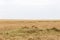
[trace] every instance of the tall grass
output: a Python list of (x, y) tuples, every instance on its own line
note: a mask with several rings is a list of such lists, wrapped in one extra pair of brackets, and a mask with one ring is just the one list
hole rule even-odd
[[(44, 38), (47, 37), (46, 39), (48, 39), (48, 40), (52, 40), (52, 38), (49, 39), (48, 37), (50, 32), (51, 33), (52, 30), (55, 33), (57, 32), (60, 33), (60, 29), (58, 29), (54, 27), (49, 29), (48, 28), (44, 30), (36, 27), (38, 27), (32, 26), (31, 28), (27, 27), (26, 26), (22, 28), (19, 28), (14, 30), (4, 31), (3, 32), (0, 32), (0, 35), (3, 35), (5, 37), (5, 39), (10, 39), (12, 37), (12, 40), (13, 38), (18, 36), (18, 37), (22, 37), (24, 39), (25, 38), (26, 40), (43, 40)], [(29, 36), (32, 36), (32, 38), (29, 37)], [(18, 38), (15, 38), (17, 40)], [(22, 40), (22, 39), (19, 39), (19, 40)], [(55, 39), (53, 38), (53, 40)], [(46, 31), (48, 31), (46, 32)], [(41, 37), (41, 36), (43, 36)], [(44, 36), (46, 36), (44, 37)], [(44, 34), (43, 34), (44, 33)], [(52, 33), (53, 34), (53, 33)], [(51, 35), (51, 34), (50, 35)], [(60, 37), (60, 36), (59, 36)], [(43, 37), (43, 38), (42, 38)]]

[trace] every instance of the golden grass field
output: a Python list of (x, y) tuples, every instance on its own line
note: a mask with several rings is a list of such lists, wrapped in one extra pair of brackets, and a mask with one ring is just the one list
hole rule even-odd
[(44, 21), (40, 20), (0, 20), (0, 40), (60, 40), (60, 20), (42, 20)]

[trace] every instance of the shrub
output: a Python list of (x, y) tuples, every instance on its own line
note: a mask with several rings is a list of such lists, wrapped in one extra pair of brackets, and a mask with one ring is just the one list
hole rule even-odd
[(59, 32), (60, 32), (60, 30), (54, 27), (50, 30), (53, 30)]

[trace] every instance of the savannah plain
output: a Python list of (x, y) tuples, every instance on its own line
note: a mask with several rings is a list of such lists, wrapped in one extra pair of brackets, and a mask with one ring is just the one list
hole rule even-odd
[(40, 20), (0, 20), (0, 40), (60, 40), (60, 20), (42, 20), (44, 21)]

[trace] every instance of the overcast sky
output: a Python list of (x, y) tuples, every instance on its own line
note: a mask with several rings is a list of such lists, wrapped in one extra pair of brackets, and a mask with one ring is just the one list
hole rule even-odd
[(0, 0), (0, 19), (60, 19), (60, 0)]

